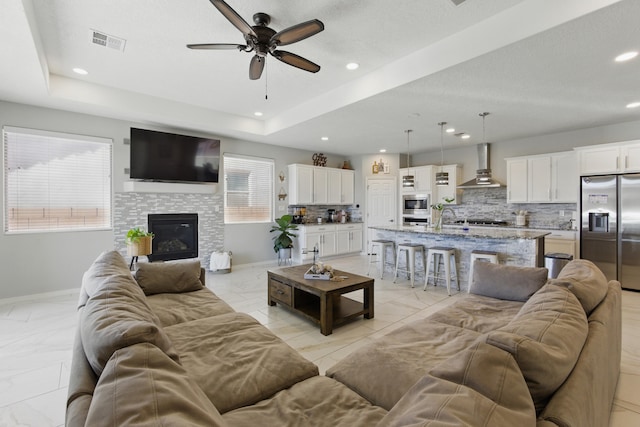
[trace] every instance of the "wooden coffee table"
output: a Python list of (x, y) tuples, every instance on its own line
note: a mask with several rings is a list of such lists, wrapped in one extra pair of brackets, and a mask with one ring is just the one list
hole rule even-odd
[[(347, 276), (343, 281), (320, 280), (304, 279), (304, 273), (310, 268), (311, 264), (268, 270), (268, 302), (270, 306), (274, 306), (278, 303), (320, 325), (321, 334), (326, 335), (332, 334), (333, 327), (364, 314), (365, 319), (374, 318), (374, 279), (334, 269), (334, 276)], [(364, 293), (363, 303), (343, 296), (343, 294), (362, 289)]]

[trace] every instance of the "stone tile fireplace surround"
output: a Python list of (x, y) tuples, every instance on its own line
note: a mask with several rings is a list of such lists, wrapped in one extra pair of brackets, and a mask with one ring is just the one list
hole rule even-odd
[[(223, 249), (224, 241), (223, 198), (218, 194), (197, 194), (124, 192), (126, 193), (114, 193), (114, 248), (126, 257), (126, 250), (125, 237), (128, 230), (134, 227), (140, 227), (147, 230), (148, 214), (187, 213), (197, 213), (199, 229), (198, 238), (198, 258), (203, 265), (208, 265), (211, 253)], [(219, 212), (215, 211), (215, 206), (220, 206)]]

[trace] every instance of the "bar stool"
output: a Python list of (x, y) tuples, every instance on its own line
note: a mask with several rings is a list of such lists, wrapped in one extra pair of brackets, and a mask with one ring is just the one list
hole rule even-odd
[[(436, 286), (439, 275), (439, 271), (440, 261), (443, 261), (445, 270), (447, 290), (449, 296), (451, 295), (450, 290), (451, 284), (451, 280), (455, 279), (459, 292), (460, 288), (460, 284), (458, 278), (455, 256), (455, 249), (448, 247), (433, 247), (428, 250), (427, 261), (428, 259), (427, 268), (427, 273), (425, 276), (424, 290), (426, 291), (429, 278), (433, 276), (434, 282), (434, 286)], [(433, 263), (434, 274), (431, 274), (431, 264)]]
[(498, 253), (493, 251), (473, 250), (471, 253), (470, 262), (468, 284), (468, 288), (467, 292), (469, 293), (473, 280), (473, 273), (474, 265), (475, 261), (479, 259), (496, 264), (498, 263)]
[[(397, 244), (396, 264), (395, 271), (394, 282), (395, 284), (398, 276), (398, 271), (401, 270), (407, 273), (407, 277), (410, 278), (411, 283), (411, 287), (414, 287), (415, 269), (415, 254), (421, 254), (423, 261), (423, 267), (425, 263), (424, 254), (424, 246), (420, 244), (410, 243), (406, 242)], [(405, 251), (406, 267), (405, 269), (399, 269), (399, 262), (401, 251)]]
[[(369, 276), (372, 261), (377, 264), (380, 263), (380, 276), (381, 280), (383, 277), (386, 263), (385, 258), (387, 248), (391, 246), (391, 252), (394, 257), (394, 261), (391, 265), (393, 266), (395, 263), (395, 242), (391, 240), (377, 239), (371, 241), (369, 255), (369, 264), (367, 274)], [(376, 260), (371, 261), (375, 251)]]

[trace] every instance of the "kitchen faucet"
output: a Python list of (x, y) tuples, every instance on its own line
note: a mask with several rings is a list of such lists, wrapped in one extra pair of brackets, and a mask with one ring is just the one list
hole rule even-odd
[(454, 218), (454, 219), (458, 219), (457, 218), (455, 211), (451, 208), (447, 208), (449, 207), (442, 209), (441, 216), (444, 220), (444, 213), (447, 211), (451, 212)]

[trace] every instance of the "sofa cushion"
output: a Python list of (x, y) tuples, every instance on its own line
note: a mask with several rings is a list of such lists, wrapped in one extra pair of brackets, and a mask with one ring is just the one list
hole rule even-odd
[(367, 427), (374, 426), (386, 415), (387, 411), (368, 402), (363, 398), (342, 384), (332, 379), (322, 376), (315, 376), (295, 384), (291, 387), (278, 393), (271, 398), (257, 403), (225, 413), (222, 418), (231, 426), (267, 426), (290, 427), (324, 427), (330, 424), (333, 427)]
[(586, 316), (577, 298), (565, 288), (551, 285), (546, 285), (525, 303), (520, 311), (509, 324), (487, 335), (486, 342), (513, 354), (526, 380), (537, 410), (543, 408), (548, 399), (567, 378), (575, 365), (586, 340), (588, 329)]
[(182, 367), (163, 353), (160, 349), (148, 343), (140, 343), (117, 351), (112, 355), (96, 387), (93, 400), (87, 416), (87, 426), (161, 425), (190, 426), (227, 426), (215, 407), (201, 390), (186, 373)]
[(486, 262), (474, 262), (473, 278), (470, 288), (470, 293), (506, 300), (515, 301), (526, 301), (545, 284), (548, 274), (548, 269), (536, 267), (524, 267), (503, 265)]
[(482, 342), (478, 342), (468, 349), (444, 362), (420, 379), (402, 398), (377, 426), (446, 426), (533, 426), (536, 421), (536, 413), (524, 379), (513, 357), (508, 353)]
[(578, 298), (588, 316), (593, 310), (604, 298), (608, 289), (608, 281), (600, 269), (590, 261), (582, 259), (570, 261), (560, 272), (557, 278), (549, 281), (555, 285), (566, 287)]
[(196, 291), (180, 293), (165, 293), (152, 295), (148, 295), (146, 300), (152, 311), (158, 316), (161, 326), (163, 327), (198, 319), (234, 312), (233, 308), (207, 288), (205, 287)]
[(196, 320), (167, 327), (165, 329), (180, 355), (181, 364), (219, 410), (222, 413), (269, 398), (279, 391), (307, 378), (318, 375), (318, 368), (249, 315), (241, 313), (229, 313), (213, 317)]
[(472, 345), (481, 334), (475, 331), (432, 321), (428, 318), (402, 326), (368, 345), (360, 348), (326, 371), (326, 375), (340, 381), (372, 403), (389, 411), (411, 387), (431, 369), (450, 357), (459, 353)]
[(161, 262), (155, 263), (140, 263), (135, 274), (135, 279), (143, 290), (146, 295), (151, 295), (161, 293), (179, 293), (200, 290), (203, 286), (200, 280), (200, 260), (192, 261)]
[(153, 343), (175, 360), (179, 359), (169, 339), (159, 326), (159, 321), (147, 304), (144, 294), (133, 278), (125, 261), (119, 253), (113, 251), (101, 254), (85, 274), (85, 287), (90, 298), (80, 312), (79, 323), (83, 346), (86, 356), (94, 372), (99, 376), (110, 357), (118, 349), (134, 344), (144, 342)]
[(441, 309), (427, 318), (430, 320), (478, 332), (485, 333), (497, 329), (509, 323), (512, 319), (519, 311), (524, 302), (502, 300), (494, 298), (470, 294), (460, 294), (461, 299), (450, 305)]

